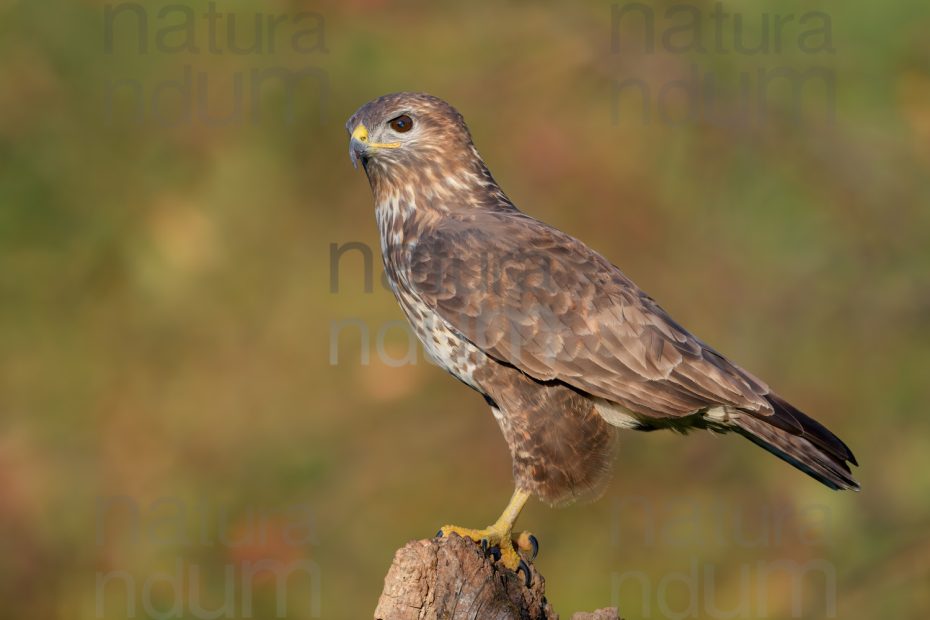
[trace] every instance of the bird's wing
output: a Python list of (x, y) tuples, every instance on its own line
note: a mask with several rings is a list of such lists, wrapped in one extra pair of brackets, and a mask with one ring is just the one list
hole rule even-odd
[(657, 417), (684, 416), (717, 405), (736, 407), (766, 417), (772, 413), (767, 386), (711, 349), (678, 324), (617, 268), (578, 240), (517, 211), (501, 214), (484, 214), (470, 221), (450, 220), (425, 233), (410, 249), (407, 278), (414, 291), (452, 327), (492, 358), (515, 367), (539, 381), (557, 380), (593, 395), (619, 404), (636, 413)]

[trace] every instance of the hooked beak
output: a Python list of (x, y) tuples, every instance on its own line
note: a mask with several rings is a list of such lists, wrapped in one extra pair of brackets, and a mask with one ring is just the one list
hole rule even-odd
[(387, 148), (400, 148), (400, 142), (386, 143), (378, 143), (370, 142), (367, 128), (365, 127), (363, 123), (359, 123), (352, 132), (350, 140), (350, 159), (357, 170), (359, 159), (364, 166), (373, 150)]

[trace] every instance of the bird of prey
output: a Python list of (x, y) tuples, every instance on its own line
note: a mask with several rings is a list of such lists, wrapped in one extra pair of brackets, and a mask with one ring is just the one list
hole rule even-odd
[(393, 293), (428, 354), (452, 375), (484, 396), (506, 439), (512, 458), (516, 490), (499, 520), (481, 531), (445, 525), (439, 535), (455, 533), (500, 549), (500, 562), (511, 569), (529, 571), (519, 551), (535, 550), (535, 539), (525, 534), (513, 536), (513, 525), (526, 502), (533, 495), (550, 504), (559, 505), (603, 489), (617, 429), (652, 430), (666, 428), (684, 432), (696, 428), (740, 434), (833, 489), (859, 489), (846, 462), (858, 465), (851, 451), (835, 434), (773, 392), (763, 381), (741, 368), (687, 331), (607, 259), (575, 238), (518, 210), (495, 181), (476, 148), (462, 116), (447, 102), (422, 92), (384, 95), (362, 106), (347, 122), (352, 162), (362, 164), (373, 192), (384, 267)]

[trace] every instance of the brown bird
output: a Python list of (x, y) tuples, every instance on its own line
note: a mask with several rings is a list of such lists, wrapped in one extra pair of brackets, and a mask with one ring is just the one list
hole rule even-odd
[(477, 151), (462, 116), (446, 102), (429, 94), (396, 92), (364, 104), (347, 122), (352, 162), (361, 162), (373, 191), (385, 271), (396, 298), (427, 352), (447, 371), (485, 397), (511, 450), (516, 490), (502, 516), (482, 531), (446, 525), (439, 534), (454, 532), (500, 549), (502, 562), (511, 569), (526, 568), (516, 548), (535, 551), (535, 539), (525, 533), (512, 539), (512, 528), (527, 499), (533, 495), (555, 506), (604, 489), (617, 428), (649, 431), (666, 428), (682, 432), (697, 428), (742, 435), (833, 489), (859, 489), (846, 462), (857, 463), (850, 449), (833, 433), (771, 391), (764, 382), (733, 363), (687, 331), (609, 261), (577, 239), (519, 211), (500, 188)]

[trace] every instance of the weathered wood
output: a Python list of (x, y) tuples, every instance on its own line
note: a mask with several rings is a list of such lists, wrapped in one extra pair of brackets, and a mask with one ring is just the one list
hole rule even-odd
[[(531, 564), (532, 582), (529, 588), (524, 585), (524, 577), (496, 564), (474, 542), (454, 535), (443, 538), (413, 541), (397, 551), (385, 581), (385, 585), (374, 616), (376, 620), (559, 620), (545, 596), (545, 580)], [(616, 609), (611, 608), (589, 613), (575, 613), (571, 620), (619, 620)]]

